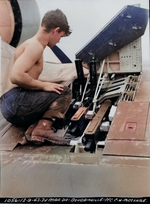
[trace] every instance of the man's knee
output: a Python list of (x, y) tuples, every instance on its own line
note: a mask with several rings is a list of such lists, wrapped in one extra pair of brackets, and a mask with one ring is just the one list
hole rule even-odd
[(63, 91), (60, 96), (58, 100), (61, 104), (63, 102), (66, 103), (70, 103), (72, 98), (72, 92), (70, 88), (66, 86), (65, 86)]
[(70, 89), (71, 88), (69, 88), (66, 86), (65, 85), (64, 89), (59, 97), (50, 105), (49, 110), (57, 110), (61, 112), (62, 113), (66, 112), (70, 104), (72, 97), (72, 93)]
[(66, 86), (64, 86), (64, 88), (61, 94), (64, 95), (72, 96), (72, 92), (70, 88)]

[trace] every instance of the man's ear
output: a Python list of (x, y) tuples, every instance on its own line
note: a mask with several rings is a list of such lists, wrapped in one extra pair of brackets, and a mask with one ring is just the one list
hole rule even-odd
[(60, 27), (58, 27), (53, 30), (56, 32), (60, 32)]

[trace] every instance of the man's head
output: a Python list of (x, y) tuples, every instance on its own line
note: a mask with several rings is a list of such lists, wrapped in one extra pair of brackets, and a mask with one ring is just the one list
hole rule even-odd
[(59, 27), (59, 32), (63, 32), (62, 31), (66, 34), (63, 36), (69, 36), (71, 34), (70, 27), (68, 24), (67, 18), (66, 17), (62, 11), (58, 9), (54, 10), (52, 10), (47, 12), (44, 16), (41, 23), (41, 26), (44, 27), (45, 32), (50, 32), (51, 30)]

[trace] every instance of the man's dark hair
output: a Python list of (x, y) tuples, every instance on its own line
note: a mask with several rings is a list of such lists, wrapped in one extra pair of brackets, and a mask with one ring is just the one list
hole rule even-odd
[(41, 24), (41, 26), (45, 27), (45, 31), (48, 32), (49, 32), (53, 29), (59, 27), (60, 27), (60, 28), (59, 32), (63, 31), (65, 32), (65, 36), (69, 36), (71, 34), (70, 25), (69, 27), (67, 19), (65, 15), (61, 10), (57, 9), (56, 10), (52, 10), (47, 12), (46, 13), (43, 18)]

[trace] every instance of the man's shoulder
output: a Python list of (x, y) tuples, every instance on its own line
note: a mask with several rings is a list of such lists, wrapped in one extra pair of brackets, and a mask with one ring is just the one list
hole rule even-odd
[(30, 53), (31, 52), (35, 51), (33, 52), (37, 53), (42, 53), (43, 51), (43, 47), (39, 41), (38, 40), (34, 40), (30, 39), (26, 41), (24, 46), (24, 50), (25, 50)]
[(27, 40), (26, 42), (26, 46), (29, 47), (33, 47), (33, 49), (35, 45), (36, 47), (34, 48), (39, 48), (43, 49), (43, 46), (42, 45), (38, 40), (34, 39), (30, 38), (32, 39)]

